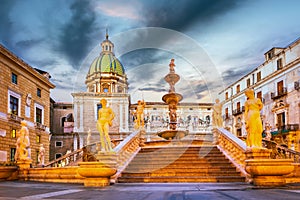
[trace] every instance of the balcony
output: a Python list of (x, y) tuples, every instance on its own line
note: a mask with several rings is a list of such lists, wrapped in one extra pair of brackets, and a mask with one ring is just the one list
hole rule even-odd
[(277, 91), (277, 93), (271, 93), (271, 99), (274, 100), (282, 97), (286, 95), (287, 95), (287, 88), (285, 87), (283, 87), (282, 90)]
[(236, 109), (232, 111), (232, 115), (236, 116), (237, 115), (242, 114), (245, 110), (244, 106), (241, 107)]
[(278, 130), (272, 132), (271, 131), (272, 135), (283, 134), (287, 133), (291, 131), (298, 131), (299, 129), (299, 124), (288, 124), (286, 125), (280, 126), (279, 125)]
[(38, 122), (36, 122), (35, 125), (36, 128), (41, 130), (45, 131), (47, 127), (44, 125)]
[(13, 114), (9, 114), (8, 117), (8, 118), (10, 121), (19, 122), (19, 123), (23, 120), (25, 119), (23, 118), (22, 118), (17, 115)]

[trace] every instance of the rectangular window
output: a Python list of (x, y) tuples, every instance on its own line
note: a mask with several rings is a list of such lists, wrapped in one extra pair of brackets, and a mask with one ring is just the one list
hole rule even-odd
[(249, 88), (251, 84), (250, 80), (251, 81), (249, 77), (247, 80), (247, 88)]
[(277, 90), (278, 94), (283, 94), (284, 87), (283, 86), (283, 80), (277, 83)]
[(284, 113), (277, 114), (277, 128), (282, 130), (283, 128), (284, 130), (285, 120), (285, 113), (283, 112)]
[(36, 107), (36, 122), (38, 123), (42, 123), (42, 109)]
[(13, 73), (12, 72), (12, 77), (11, 75), (12, 81), (11, 79), (12, 83), (17, 84), (17, 75)]
[(236, 88), (236, 93), (239, 93), (240, 91), (240, 85), (237, 85)]
[(16, 148), (11, 148), (10, 151), (10, 161), (15, 161), (15, 158), (14, 157), (16, 152)]
[(273, 55), (273, 52), (269, 52), (268, 55), (268, 59), (272, 59)]
[(225, 95), (225, 100), (229, 99), (228, 98), (228, 92), (226, 92)]
[(241, 129), (237, 129), (236, 132), (237, 132), (237, 136), (240, 137), (242, 136), (242, 130)]
[(240, 112), (240, 102), (237, 102), (237, 111)]
[(55, 153), (55, 159), (57, 159), (61, 157), (63, 155), (61, 153), (57, 153), (56, 155)]
[(225, 118), (228, 118), (229, 116), (228, 112), (228, 108), (226, 108), (225, 111)]
[(261, 92), (257, 92), (257, 99), (258, 97), (261, 101), (262, 99), (262, 92), (260, 91)]
[(11, 138), (16, 138), (16, 129), (12, 129), (11, 132)]
[(258, 83), (261, 79), (261, 72), (258, 72), (257, 75), (257, 81)]
[(282, 69), (283, 65), (282, 58), (281, 58), (277, 60), (277, 70), (278, 70)]
[(40, 97), (41, 97), (41, 89), (37, 88), (37, 96)]
[(62, 147), (63, 146), (63, 142), (61, 141), (56, 141), (55, 144), (56, 147)]
[(38, 135), (36, 137), (36, 143), (40, 143), (41, 141), (41, 137), (42, 136)]
[(18, 109), (19, 103), (19, 99), (11, 95), (10, 96), (10, 110), (12, 114), (17, 115), (18, 115)]

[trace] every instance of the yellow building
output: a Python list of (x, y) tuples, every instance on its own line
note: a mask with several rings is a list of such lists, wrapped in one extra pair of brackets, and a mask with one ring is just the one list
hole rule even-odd
[(47, 72), (33, 68), (1, 45), (0, 46), (0, 116), (0, 161), (13, 161), (16, 148), (17, 132), (21, 129), (20, 120), (25, 120), (30, 133), (30, 146), (31, 158), (33, 161), (33, 165), (37, 165), (37, 156), (40, 144), (44, 144), (46, 151), (45, 163), (49, 160), (50, 110), (50, 89), (56, 87), (48, 80), (52, 77)]

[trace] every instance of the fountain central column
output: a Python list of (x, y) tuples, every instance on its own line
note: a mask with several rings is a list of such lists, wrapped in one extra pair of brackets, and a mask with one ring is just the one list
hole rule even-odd
[(165, 77), (164, 79), (170, 86), (169, 92), (162, 97), (163, 101), (168, 104), (170, 122), (169, 123), (169, 129), (171, 130), (166, 130), (159, 133), (158, 134), (159, 136), (164, 138), (167, 139), (179, 138), (183, 137), (188, 134), (187, 133), (186, 131), (178, 131), (177, 128), (177, 112), (176, 114), (177, 109), (177, 105), (183, 98), (181, 94), (175, 92), (175, 84), (180, 80), (180, 76), (179, 75), (175, 73), (175, 68), (174, 59), (171, 59), (171, 61), (169, 65), (169, 72)]
[(182, 99), (182, 95), (175, 92), (175, 84), (180, 80), (180, 76), (179, 75), (175, 73), (175, 68), (174, 59), (171, 59), (171, 61), (169, 65), (169, 73), (165, 76), (164, 80), (170, 85), (169, 93), (164, 95), (162, 98), (162, 100), (168, 104), (169, 112), (169, 117), (170, 121), (169, 126), (171, 130), (176, 130), (177, 126), (177, 112), (176, 114), (177, 109), (177, 105)]

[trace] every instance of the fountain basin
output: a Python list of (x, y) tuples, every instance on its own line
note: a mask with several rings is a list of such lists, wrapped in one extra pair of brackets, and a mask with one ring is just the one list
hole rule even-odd
[(163, 138), (167, 140), (176, 139), (180, 139), (188, 135), (188, 131), (178, 130), (167, 130), (159, 132), (158, 131), (158, 136)]
[(169, 94), (165, 94), (162, 98), (162, 100), (168, 104), (172, 104), (170, 103), (175, 102), (175, 104), (176, 104), (182, 100), (183, 98), (181, 94), (175, 93), (167, 93)]

